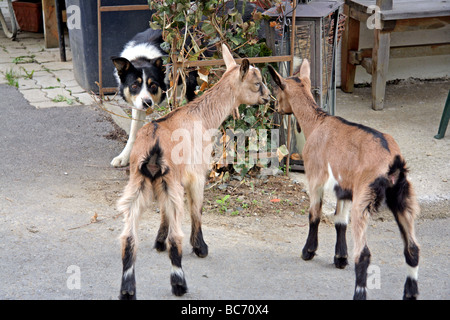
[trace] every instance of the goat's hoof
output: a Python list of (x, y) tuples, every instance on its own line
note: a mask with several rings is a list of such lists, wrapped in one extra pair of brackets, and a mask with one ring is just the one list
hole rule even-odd
[(185, 285), (172, 285), (172, 293), (176, 296), (183, 296), (187, 291), (187, 286)]
[(417, 280), (412, 279), (408, 277), (405, 283), (404, 291), (403, 300), (417, 300), (418, 294), (419, 296), (418, 285)]
[(173, 280), (171, 284), (172, 286), (172, 293), (176, 296), (183, 296), (188, 290), (186, 282), (184, 278), (182, 279), (177, 279), (179, 280), (175, 283)]
[(208, 247), (205, 243), (203, 246), (199, 247), (193, 247), (193, 250), (196, 255), (201, 258), (205, 258), (208, 254)]
[(305, 248), (302, 252), (301, 258), (306, 261), (313, 259), (313, 258), (315, 255), (315, 251), (310, 252), (310, 251), (306, 249)]
[(348, 264), (348, 262), (347, 257), (341, 257), (335, 256), (334, 259), (334, 264), (336, 268), (340, 269), (344, 269)]
[(136, 295), (135, 291), (131, 291), (123, 290), (120, 292), (119, 299), (122, 300), (136, 300)]
[(167, 247), (167, 246), (165, 241), (159, 242), (161, 241), (155, 241), (154, 248), (159, 252), (161, 252), (166, 251)]
[(171, 275), (170, 280), (172, 288), (172, 293), (176, 296), (181, 296), (185, 294), (188, 290), (186, 282), (183, 271), (180, 268), (178, 272), (172, 272)]
[(361, 287), (357, 286), (354, 293), (353, 300), (366, 300), (367, 298), (367, 291), (365, 287)]

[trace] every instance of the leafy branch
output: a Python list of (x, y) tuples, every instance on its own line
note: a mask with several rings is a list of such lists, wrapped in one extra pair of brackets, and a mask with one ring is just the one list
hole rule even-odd
[[(161, 30), (164, 42), (160, 47), (169, 54), (164, 61), (167, 66), (176, 62), (193, 61), (220, 58), (219, 48), (225, 41), (236, 56), (243, 57), (269, 56), (273, 53), (266, 44), (265, 39), (260, 36), (260, 32), (264, 18), (260, 10), (249, 1), (225, 0), (192, 1), (188, 0), (153, 0), (149, 2), (150, 9), (155, 10), (150, 23), (151, 28)], [(272, 117), (273, 109), (267, 105), (262, 105), (256, 108), (240, 105), (238, 119), (230, 117), (225, 121), (221, 129), (225, 138), (227, 129), (253, 129), (258, 133), (259, 129), (270, 129), (272, 125)], [(196, 92), (198, 96), (217, 82), (224, 70), (222, 66), (209, 66), (187, 69), (181, 67), (171, 80), (171, 88), (180, 80), (185, 84), (187, 74), (192, 71), (197, 71), (201, 83), (197, 88)], [(234, 171), (242, 176), (256, 166), (246, 161), (233, 165)], [(245, 146), (246, 159), (252, 150), (254, 143), (250, 140)], [(280, 2), (280, 0), (273, 1), (262, 1), (266, 8)], [(174, 93), (172, 88), (167, 94), (170, 103), (174, 104)], [(263, 77), (268, 78), (267, 66), (260, 65)], [(219, 166), (215, 166), (216, 169), (224, 169)]]

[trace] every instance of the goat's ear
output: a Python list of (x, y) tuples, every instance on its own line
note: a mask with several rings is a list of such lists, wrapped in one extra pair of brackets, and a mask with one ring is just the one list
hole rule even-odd
[(310, 65), (308, 60), (306, 59), (304, 59), (301, 65), (300, 70), (300, 78), (307, 77), (309, 80), (310, 76)]
[(244, 78), (248, 72), (250, 67), (250, 64), (248, 59), (243, 59), (241, 63), (240, 70), (240, 78), (242, 82)]
[(269, 72), (273, 80), (278, 87), (282, 90), (284, 90), (286, 86), (284, 80), (274, 68), (269, 64), (268, 67)]
[(229, 50), (226, 44), (224, 43), (222, 43), (222, 53), (225, 64), (227, 68), (227, 70), (236, 65), (236, 63)]
[(131, 64), (131, 62), (125, 58), (121, 57), (111, 57), (111, 59), (117, 70), (119, 75), (120, 76), (124, 75), (130, 68)]

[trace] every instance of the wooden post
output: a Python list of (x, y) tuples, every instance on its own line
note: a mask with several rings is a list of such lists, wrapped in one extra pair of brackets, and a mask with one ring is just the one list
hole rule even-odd
[[(292, 28), (291, 32), (290, 51), (291, 60), (290, 61), (290, 76), (293, 76), (294, 70), (294, 61), (295, 45), (296, 23), (296, 8), (292, 13), (292, 19), (291, 28)], [(288, 115), (287, 139), (287, 147), (288, 153), (286, 161), (286, 175), (290, 174), (289, 173), (290, 159), (291, 140), (291, 115)]]
[(98, 27), (98, 72), (99, 82), (98, 87), (99, 85), (99, 90), (100, 102), (103, 103), (104, 96), (103, 91), (102, 62), (102, 32), (101, 11), (101, 0), (97, 0), (97, 7)]
[(42, 0), (42, 5), (44, 22), (44, 26), (45, 48), (58, 48), (59, 46), (58, 26), (56, 14), (55, 4), (55, 0)]
[[(372, 54), (372, 109), (377, 110), (381, 110), (384, 108), (385, 92), (387, 75), (389, 62), (390, 40), (390, 31), (383, 31), (379, 29), (374, 29), (374, 44)], [(393, 0), (377, 0), (376, 5), (380, 7), (381, 10), (392, 10), (393, 6)]]
[(359, 48), (360, 22), (357, 20), (350, 17), (349, 11), (350, 11), (349, 7), (346, 3), (344, 6), (344, 13), (347, 17), (345, 28), (342, 36), (341, 57), (341, 89), (345, 92), (349, 93), (353, 92), (356, 66), (348, 62), (349, 55), (350, 50), (357, 51)]
[(58, 36), (59, 40), (60, 58), (61, 61), (64, 62), (66, 61), (65, 40), (64, 37), (64, 29), (62, 13), (62, 9), (60, 5), (59, 0), (55, 0), (55, 5), (57, 21)]
[(383, 31), (375, 28), (374, 35), (374, 45), (372, 53), (372, 108), (375, 110), (382, 110), (384, 107), (384, 101), (386, 84), (386, 80), (388, 69), (389, 60), (390, 40), (390, 32)]

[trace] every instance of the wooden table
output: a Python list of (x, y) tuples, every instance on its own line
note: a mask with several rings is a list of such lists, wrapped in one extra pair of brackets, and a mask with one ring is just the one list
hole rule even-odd
[[(450, 23), (450, 0), (345, 0), (344, 12), (348, 17), (342, 40), (341, 67), (341, 89), (345, 92), (353, 92), (356, 65), (362, 65), (372, 76), (372, 109), (377, 110), (383, 109), (387, 74), (390, 56), (397, 57), (427, 56), (431, 55), (450, 54), (450, 42), (427, 45), (422, 45), (395, 47), (390, 47), (390, 38), (391, 32), (398, 32), (442, 28)], [(360, 22), (366, 23), (367, 28), (374, 30), (374, 38), (373, 49), (359, 49)]]

